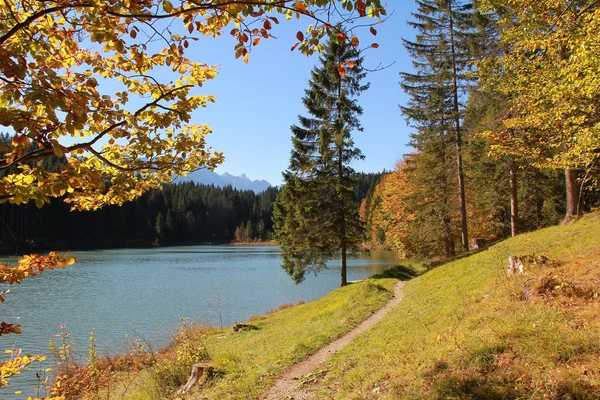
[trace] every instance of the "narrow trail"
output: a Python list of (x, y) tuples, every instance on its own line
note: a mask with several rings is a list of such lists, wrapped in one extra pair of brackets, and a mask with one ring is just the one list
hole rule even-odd
[(383, 307), (360, 324), (348, 333), (332, 342), (305, 360), (293, 366), (285, 372), (275, 383), (267, 393), (263, 400), (306, 400), (311, 398), (310, 393), (298, 386), (301, 378), (308, 375), (317, 367), (324, 362), (335, 353), (343, 348), (359, 335), (377, 323), (393, 308), (401, 302), (403, 294), (402, 288), (405, 282), (399, 281), (394, 288), (394, 297)]

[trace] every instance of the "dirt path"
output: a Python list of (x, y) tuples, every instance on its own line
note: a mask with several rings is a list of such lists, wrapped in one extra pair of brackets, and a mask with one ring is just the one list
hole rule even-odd
[(382, 308), (351, 331), (321, 349), (307, 359), (295, 365), (288, 370), (278, 379), (264, 398), (266, 400), (305, 400), (310, 398), (310, 393), (298, 387), (299, 381), (302, 377), (307, 376), (317, 367), (338, 351), (346, 346), (355, 338), (381, 320), (390, 310), (401, 302), (403, 293), (402, 289), (404, 282), (400, 281), (394, 286), (394, 297)]

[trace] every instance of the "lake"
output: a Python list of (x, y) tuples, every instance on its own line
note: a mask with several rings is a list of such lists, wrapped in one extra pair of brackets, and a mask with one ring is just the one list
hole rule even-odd
[[(230, 326), (236, 321), (244, 321), (252, 315), (262, 314), (282, 304), (309, 301), (322, 296), (340, 285), (339, 260), (330, 261), (329, 268), (316, 275), (308, 274), (305, 281), (297, 286), (281, 267), (280, 249), (274, 246), (186, 246), (160, 248), (103, 250), (71, 253), (80, 260), (63, 270), (47, 271), (42, 276), (26, 280), (20, 285), (12, 285), (4, 303), (0, 305), (0, 320), (21, 324), (24, 334), (3, 336), (0, 351), (7, 349), (21, 349), (24, 353), (47, 354), (49, 341), (60, 332), (60, 324), (70, 333), (70, 339), (84, 355), (88, 349), (90, 332), (94, 331), (100, 353), (113, 353), (127, 349), (134, 340), (143, 340), (155, 348), (167, 344), (183, 318), (205, 325), (218, 326)], [(366, 278), (398, 263), (393, 253), (375, 252), (369, 256), (348, 260), (348, 280), (356, 280)], [(0, 390), (0, 398), (13, 398), (15, 389), (32, 387), (36, 379), (14, 379), (11, 388)]]

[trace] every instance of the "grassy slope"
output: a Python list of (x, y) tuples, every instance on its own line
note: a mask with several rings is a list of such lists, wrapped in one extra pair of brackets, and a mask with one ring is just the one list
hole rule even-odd
[[(600, 215), (593, 214), (565, 227), (553, 227), (507, 240), (477, 254), (439, 267), (407, 283), (403, 302), (380, 323), (334, 357), (329, 363), (327, 376), (317, 385), (315, 398), (356, 399), (425, 399), (443, 398), (469, 399), (600, 399), (600, 300)], [(526, 255), (543, 254), (550, 258), (551, 263), (526, 265), (526, 274), (509, 278), (505, 274), (508, 255)], [(530, 289), (533, 296), (529, 301), (522, 298), (524, 286)]]
[[(382, 279), (371, 279), (339, 289), (315, 301), (274, 312), (263, 316), (252, 318), (249, 322), (260, 329), (234, 333), (231, 328), (222, 331), (218, 330), (208, 335), (189, 335), (192, 340), (182, 340), (178, 345), (185, 350), (177, 354), (178, 359), (189, 359), (189, 353), (199, 348), (205, 349), (209, 357), (205, 361), (215, 366), (217, 372), (216, 377), (200, 390), (193, 391), (186, 399), (259, 399), (260, 395), (284, 369), (303, 359), (320, 348), (353, 328), (382, 306), (391, 298), (396, 279), (386, 278)], [(166, 394), (160, 392), (157, 387), (175, 381), (186, 382), (190, 369), (186, 368), (176, 376), (169, 376), (157, 385), (155, 370), (148, 370), (129, 384), (123, 399), (145, 399), (160, 398)], [(120, 399), (123, 393), (122, 388), (112, 392)], [(159, 364), (166, 360), (159, 359)], [(169, 367), (167, 363), (164, 369)]]

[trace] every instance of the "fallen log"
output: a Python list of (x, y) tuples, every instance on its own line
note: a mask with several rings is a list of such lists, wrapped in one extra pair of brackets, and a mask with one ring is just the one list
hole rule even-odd
[(257, 328), (255, 325), (237, 322), (236, 322), (233, 327), (233, 329), (236, 333), (237, 332), (241, 330), (258, 330), (258, 326)]

